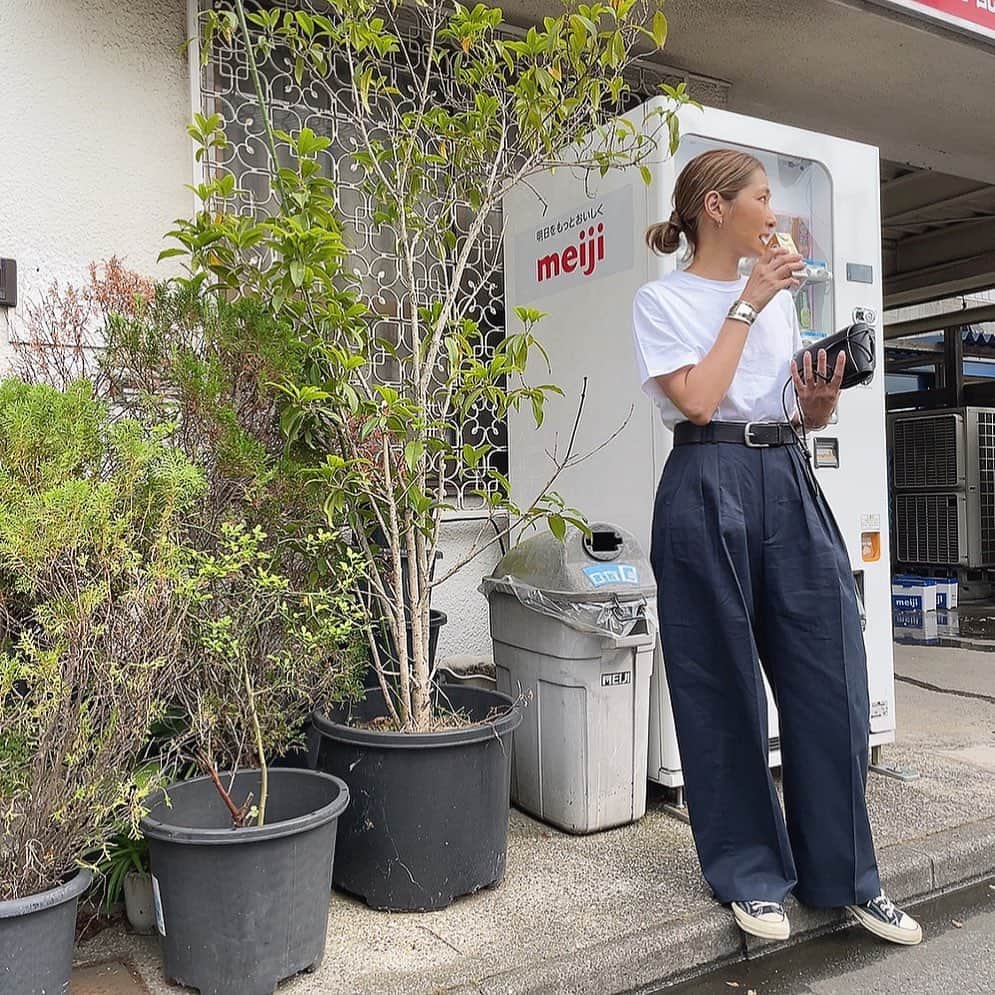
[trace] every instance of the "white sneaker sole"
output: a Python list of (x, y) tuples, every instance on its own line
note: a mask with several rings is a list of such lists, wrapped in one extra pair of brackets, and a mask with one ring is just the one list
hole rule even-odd
[(747, 915), (734, 905), (732, 909), (737, 925), (745, 932), (759, 938), (773, 940), (787, 940), (790, 935), (790, 924), (787, 918), (778, 923), (761, 920)]
[(900, 928), (882, 922), (859, 906), (848, 906), (849, 910), (855, 917), (860, 925), (877, 936), (890, 942), (903, 945), (918, 945), (922, 940), (922, 928), (917, 923), (914, 930)]

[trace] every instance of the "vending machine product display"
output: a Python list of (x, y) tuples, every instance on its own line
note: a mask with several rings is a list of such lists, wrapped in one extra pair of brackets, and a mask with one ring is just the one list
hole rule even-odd
[[(870, 325), (878, 355), (882, 354), (879, 182), (879, 157), (874, 147), (711, 108), (684, 107), (680, 110), (681, 143), (672, 159), (663, 148), (647, 162), (649, 184), (637, 167), (600, 176), (564, 166), (513, 191), (505, 200), (506, 313), (513, 328), (515, 306), (529, 306), (546, 313), (535, 331), (549, 357), (551, 374), (537, 357), (534, 380), (559, 384), (566, 396), (547, 399), (543, 424), (537, 431), (529, 410), (509, 413), (509, 471), (513, 501), (527, 505), (550, 477), (552, 452), (561, 455), (573, 432), (581, 396), (585, 397), (574, 442), (574, 455), (592, 455), (567, 467), (554, 484), (568, 505), (580, 508), (591, 520), (613, 521), (631, 532), (648, 551), (655, 490), (673, 441), (654, 406), (640, 391), (632, 344), (631, 316), (634, 293), (643, 284), (689, 262), (686, 253), (658, 257), (645, 248), (646, 227), (671, 215), (674, 182), (682, 167), (696, 155), (713, 147), (741, 148), (754, 154), (768, 171), (779, 232), (790, 236), (804, 260), (804, 281), (793, 297), (805, 346), (857, 322)], [(871, 745), (894, 741), (895, 726), (883, 375), (842, 393), (832, 425), (809, 436), (816, 477), (832, 508), (846, 543), (864, 612), (871, 709)], [(651, 693), (649, 778), (672, 787), (684, 784), (658, 642)], [(644, 128), (666, 104), (656, 98), (626, 115), (635, 127)], [(780, 763), (776, 709), (768, 689), (771, 765)]]

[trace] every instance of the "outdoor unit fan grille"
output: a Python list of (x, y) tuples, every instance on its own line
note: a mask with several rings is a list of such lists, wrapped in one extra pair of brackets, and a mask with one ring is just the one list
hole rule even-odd
[(982, 559), (985, 564), (995, 562), (995, 411), (978, 410), (978, 484)]
[(894, 487), (899, 488), (927, 488), (944, 489), (958, 487), (957, 451), (958, 447), (958, 418), (952, 414), (923, 418), (895, 419), (893, 435)]
[(901, 494), (895, 498), (895, 527), (899, 561), (908, 563), (955, 564), (959, 562), (959, 540), (958, 499), (956, 495), (944, 494), (929, 494), (923, 495)]

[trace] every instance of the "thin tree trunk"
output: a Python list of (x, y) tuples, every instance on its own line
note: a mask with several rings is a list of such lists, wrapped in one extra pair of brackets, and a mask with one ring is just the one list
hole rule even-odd
[(412, 521), (408, 526), (405, 537), (408, 551), (413, 656), (412, 667), (412, 693), (413, 723), (416, 730), (424, 731), (430, 726), (431, 708), (429, 683), (428, 628), (423, 617), (422, 602), (424, 585), (420, 582), (417, 531)]
[(385, 489), (389, 497), (390, 536), (388, 538), (393, 560), (393, 568), (394, 586), (392, 591), (393, 611), (389, 612), (399, 670), (399, 686), (401, 702), (401, 718), (405, 727), (410, 723), (412, 712), (412, 695), (407, 646), (403, 592), (401, 588), (402, 574), (400, 541), (402, 529), (398, 521), (397, 504), (393, 491), (394, 484), (391, 472), (388, 441), (385, 439), (383, 447), (383, 461)]

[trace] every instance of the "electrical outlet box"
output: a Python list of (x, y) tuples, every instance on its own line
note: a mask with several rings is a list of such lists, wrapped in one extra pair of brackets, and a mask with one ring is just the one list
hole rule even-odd
[(17, 268), (16, 261), (12, 259), (0, 259), (0, 307), (15, 307), (17, 303)]

